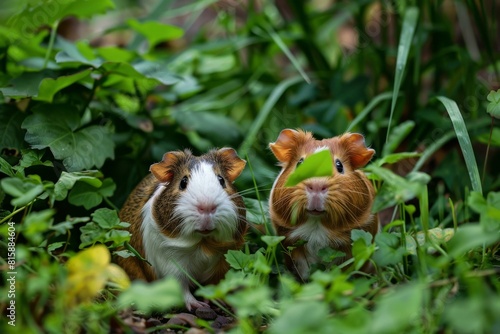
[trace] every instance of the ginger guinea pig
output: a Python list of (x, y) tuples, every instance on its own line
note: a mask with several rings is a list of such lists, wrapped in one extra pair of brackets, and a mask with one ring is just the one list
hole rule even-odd
[[(303, 280), (308, 279), (311, 265), (320, 262), (317, 254), (320, 249), (328, 247), (344, 252), (347, 256), (335, 260), (339, 264), (352, 256), (351, 243), (351, 229), (362, 229), (374, 235), (379, 231), (378, 217), (370, 212), (375, 194), (373, 186), (362, 171), (358, 170), (369, 162), (375, 151), (365, 146), (364, 137), (356, 133), (348, 133), (328, 139), (317, 140), (308, 132), (285, 129), (280, 134), (276, 142), (270, 144), (270, 149), (283, 167), (273, 185), (270, 197), (270, 217), (278, 235), (286, 237), (282, 244), (286, 247), (291, 246), (300, 240), (307, 242), (292, 250), (290, 256), (285, 258), (287, 267)], [(321, 150), (329, 150), (333, 163), (333, 175), (326, 177), (319, 177), (307, 179), (292, 187), (284, 187), (288, 177), (306, 157)]]
[(130, 243), (152, 266), (136, 257), (118, 258), (117, 263), (122, 266), (132, 279), (140, 279), (151, 281), (168, 276), (177, 278), (183, 288), (185, 303), (188, 310), (209, 306), (195, 299), (190, 290), (192, 286), (189, 275), (202, 284), (217, 283), (225, 274), (229, 267), (223, 255), (230, 249), (240, 249), (244, 243), (244, 236), (247, 230), (244, 202), (232, 183), (244, 169), (246, 162), (239, 157), (233, 148), (223, 148), (218, 150), (213, 150), (199, 157), (193, 156), (189, 150), (166, 152), (161, 162), (153, 164), (150, 168), (151, 174), (145, 177), (131, 193), (119, 214), (122, 221), (131, 223), (129, 230), (132, 234)]

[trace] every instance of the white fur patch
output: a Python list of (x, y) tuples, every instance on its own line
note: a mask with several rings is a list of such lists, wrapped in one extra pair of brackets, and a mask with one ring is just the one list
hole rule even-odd
[[(213, 169), (213, 166), (207, 162), (202, 162), (191, 171), (187, 188), (181, 195), (174, 210), (174, 214), (181, 219), (182, 234), (186, 236), (196, 235), (196, 229), (215, 229), (212, 233), (216, 240), (225, 241), (231, 241), (237, 228), (238, 216), (236, 208), (229, 196), (222, 187)], [(217, 207), (216, 211), (212, 214), (208, 215), (200, 213), (196, 207), (201, 204), (206, 205), (213, 205)]]
[[(152, 265), (158, 277), (172, 276), (177, 278), (188, 293), (189, 279), (187, 274), (199, 281), (207, 280), (212, 274), (214, 268), (221, 258), (217, 256), (207, 256), (198, 245), (203, 236), (195, 231), (201, 215), (196, 208), (197, 203), (204, 201), (212, 202), (217, 205), (217, 209), (211, 218), (215, 228), (211, 236), (219, 240), (230, 240), (237, 227), (237, 215), (236, 210), (228, 195), (222, 188), (210, 164), (201, 162), (191, 173), (187, 188), (180, 197), (178, 203), (171, 203), (176, 206), (175, 213), (181, 221), (179, 228), (181, 228), (179, 236), (175, 238), (170, 238), (161, 233), (160, 229), (154, 219), (152, 211), (155, 201), (165, 190), (165, 186), (160, 186), (144, 206), (142, 212), (143, 219), (142, 226), (143, 244), (146, 258)], [(191, 297), (185, 294), (185, 298), (189, 299)]]
[(331, 149), (327, 146), (319, 146), (321, 147), (317, 147), (314, 152), (315, 153), (317, 153), (321, 151), (329, 150)]
[(322, 224), (319, 217), (310, 217), (305, 224), (298, 227), (291, 233), (290, 237), (294, 239), (296, 238), (302, 240), (307, 241), (306, 248), (306, 259), (296, 264), (300, 275), (303, 279), (307, 279), (309, 275), (309, 264), (318, 262), (319, 260), (317, 256), (318, 251), (324, 248), (332, 246), (332, 241), (329, 236), (328, 231)]

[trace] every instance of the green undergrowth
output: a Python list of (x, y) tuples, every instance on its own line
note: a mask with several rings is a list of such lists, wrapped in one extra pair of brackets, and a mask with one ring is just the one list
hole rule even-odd
[[(172, 277), (149, 284), (131, 281), (110, 259), (117, 256), (131, 256), (130, 236), (117, 212), (133, 188), (166, 151), (190, 148), (197, 154), (214, 147), (233, 146), (248, 165), (235, 184), (246, 201), (247, 217), (252, 227), (242, 250), (225, 254), (231, 269), (219, 284), (199, 287), (194, 294), (220, 305), (237, 320), (231, 333), (480, 333), (500, 331), (500, 174), (500, 132), (495, 122), (500, 116), (500, 74), (496, 41), (495, 1), (326, 1), (244, 2), (232, 5), (216, 1), (156, 1), (140, 6), (134, 2), (102, 0), (29, 2), (8, 0), (0, 11), (0, 265), (3, 281), (0, 287), (1, 333), (56, 333), (132, 331), (122, 315), (133, 306), (144, 317), (178, 311), (183, 306), (179, 285)], [(333, 269), (327, 264), (340, 255), (334, 249), (322, 249), (309, 282), (298, 282), (284, 267), (285, 250), (270, 228), (267, 199), (278, 168), (267, 146), (285, 128), (303, 128), (324, 139), (349, 131), (363, 133), (367, 144), (378, 152), (364, 170), (377, 190), (373, 210), (385, 224), (375, 238), (361, 230), (352, 230), (353, 258)], [(293, 183), (330, 172), (332, 164), (319, 153), (305, 160), (294, 176)], [(359, 271), (368, 261), (374, 269), (370, 274)], [(91, 31), (73, 39), (71, 31)], [(210, 323), (199, 322), (210, 333)]]

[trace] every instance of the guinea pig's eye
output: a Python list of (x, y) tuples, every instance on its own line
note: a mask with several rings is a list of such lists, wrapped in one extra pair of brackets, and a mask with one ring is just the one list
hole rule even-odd
[(219, 175), (217, 175), (220, 185), (224, 188), (226, 187), (225, 181), (223, 177)]
[(344, 172), (344, 168), (342, 164), (339, 159), (336, 159), (335, 162), (335, 166), (338, 173), (343, 174)]
[(303, 164), (304, 158), (300, 158), (297, 163), (297, 166), (301, 164), (302, 162)]
[(181, 179), (179, 186), (180, 191), (181, 190), (185, 190), (187, 186), (188, 182), (188, 178), (189, 177), (185, 176)]

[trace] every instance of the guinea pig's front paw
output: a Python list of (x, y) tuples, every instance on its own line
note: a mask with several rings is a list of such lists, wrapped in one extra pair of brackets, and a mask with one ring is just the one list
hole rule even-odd
[(189, 292), (187, 293), (185, 293), (184, 299), (187, 310), (191, 312), (199, 308), (210, 308), (209, 304), (199, 301)]

